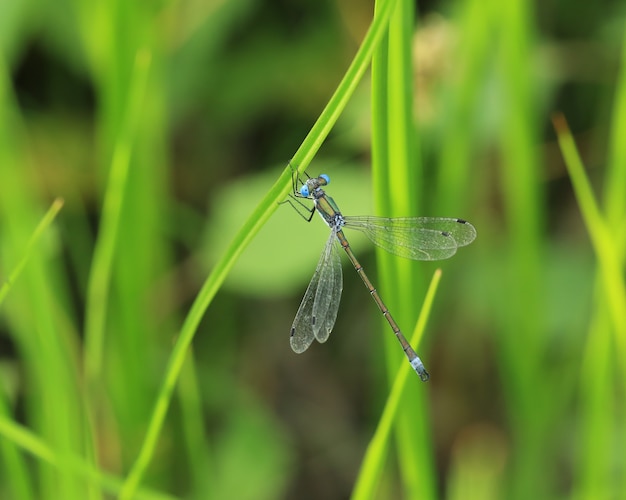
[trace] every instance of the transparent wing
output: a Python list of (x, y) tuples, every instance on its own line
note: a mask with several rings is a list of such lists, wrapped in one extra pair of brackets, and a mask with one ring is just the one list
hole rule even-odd
[(322, 343), (328, 340), (329, 335), (333, 328), (336, 320), (343, 286), (343, 280), (340, 256), (335, 233), (333, 232), (327, 242), (323, 255), (324, 263), (320, 271), (320, 276), (313, 307), (313, 331), (316, 339)]
[(395, 255), (415, 260), (439, 260), (448, 258), (455, 254), (457, 248), (471, 243), (476, 238), (476, 230), (470, 223), (462, 219), (450, 218), (421, 217), (411, 218), (388, 218), (368, 216), (359, 217), (345, 216), (345, 226), (363, 232), (374, 244)]
[(337, 248), (335, 232), (331, 232), (312, 279), (306, 291), (291, 328), (290, 344), (295, 353), (302, 353), (310, 346), (314, 339), (323, 342), (327, 340), (336, 320), (343, 286), (340, 256)]

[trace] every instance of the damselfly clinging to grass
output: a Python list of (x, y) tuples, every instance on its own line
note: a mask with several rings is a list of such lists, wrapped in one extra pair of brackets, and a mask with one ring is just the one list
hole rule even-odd
[[(439, 260), (451, 257), (459, 247), (470, 244), (476, 237), (475, 227), (463, 219), (425, 217), (403, 218), (387, 218), (370, 216), (354, 217), (342, 215), (336, 203), (322, 188), (330, 183), (328, 175), (323, 174), (315, 178), (308, 178), (304, 183), (294, 176), (294, 197), (311, 199), (314, 203), (313, 209), (307, 207), (308, 215), (304, 218), (310, 222), (316, 210), (330, 228), (331, 232), (312, 279), (306, 291), (292, 325), (290, 341), (292, 349), (297, 353), (303, 353), (315, 339), (322, 343), (327, 340), (336, 320), (343, 285), (341, 265), (337, 242), (343, 247), (351, 262), (391, 327), (411, 365), (423, 382), (430, 378), (423, 364), (404, 336), (353, 253), (343, 231), (344, 227), (361, 231), (375, 244), (392, 254), (415, 260)], [(297, 182), (303, 183), (297, 192)]]

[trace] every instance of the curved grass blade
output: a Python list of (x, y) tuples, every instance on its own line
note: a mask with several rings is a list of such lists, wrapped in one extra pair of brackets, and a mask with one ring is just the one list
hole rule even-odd
[(30, 256), (34, 246), (43, 232), (52, 222), (64, 204), (64, 200), (61, 198), (56, 198), (51, 206), (35, 229), (28, 243), (22, 258), (0, 289), (0, 304), (1, 304), (9, 291), (12, 285), (18, 277), (26, 264)]
[[(397, 415), (409, 372), (409, 368), (406, 363), (401, 363), (393, 380), (393, 384), (382, 414), (374, 434), (368, 446), (350, 500), (363, 500), (377, 498), (376, 489), (385, 462), (391, 434)], [(428, 289), (411, 341), (412, 345), (418, 346), (424, 332), (442, 273), (441, 269), (436, 269)]]

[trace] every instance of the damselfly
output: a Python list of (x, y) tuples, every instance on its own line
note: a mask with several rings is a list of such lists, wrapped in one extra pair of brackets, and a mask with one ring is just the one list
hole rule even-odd
[(475, 228), (464, 219), (427, 217), (399, 218), (387, 218), (370, 216), (354, 217), (342, 215), (336, 203), (322, 188), (330, 183), (330, 177), (323, 174), (315, 178), (307, 178), (298, 192), (296, 184), (300, 179), (294, 178), (294, 197), (297, 202), (304, 206), (297, 198), (313, 199), (314, 208), (307, 208), (308, 213), (305, 219), (310, 222), (316, 210), (330, 228), (331, 232), (311, 281), (306, 291), (291, 328), (290, 344), (295, 353), (303, 353), (316, 340), (321, 343), (327, 341), (336, 321), (343, 285), (342, 271), (337, 242), (342, 247), (381, 311), (387, 320), (413, 368), (424, 382), (430, 378), (422, 362), (408, 342), (353, 253), (342, 229), (349, 228), (361, 231), (376, 245), (395, 255), (415, 260), (439, 260), (448, 258), (455, 254), (457, 248), (471, 243), (476, 237)]

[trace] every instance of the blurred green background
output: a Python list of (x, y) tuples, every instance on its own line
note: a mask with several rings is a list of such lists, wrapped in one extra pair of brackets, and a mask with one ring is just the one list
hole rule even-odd
[[(137, 458), (181, 325), (204, 281), (246, 219), (285, 168), (339, 83), (372, 20), (374, 3), (343, 0), (286, 2), (173, 0), (158, 2), (1, 0), (0, 5), (0, 277), (7, 291), (0, 305), (0, 499), (114, 498)], [(626, 496), (624, 416), (625, 345), (623, 297), (626, 176), (626, 68), (624, 2), (453, 0), (417, 3), (411, 39), (415, 164), (413, 192), (419, 193), (419, 213), (389, 214), (463, 217), (475, 224), (479, 238), (448, 262), (417, 264), (417, 293), (387, 279), (378, 288), (392, 312), (396, 292), (415, 314), (401, 326), (410, 335), (429, 278), (438, 266), (444, 272), (425, 336), (418, 350), (432, 376), (428, 385), (409, 377), (404, 398), (422, 401), (405, 424), (423, 427), (426, 440), (399, 431), (371, 498), (618, 498)], [(136, 498), (261, 499), (349, 498), (390, 388), (382, 341), (391, 334), (360, 280), (344, 261), (344, 295), (331, 341), (297, 356), (289, 349), (289, 328), (329, 232), (317, 218), (307, 225), (288, 205), (282, 205), (249, 245), (203, 316)], [(308, 170), (332, 177), (328, 190), (347, 215), (375, 214), (371, 169), (371, 80), (366, 76)], [(549, 118), (556, 110), (564, 113), (574, 134), (618, 264), (613, 294), (602, 279), (603, 260), (594, 251)], [(353, 235), (354, 248), (375, 284), (381, 273), (372, 247)], [(32, 248), (28, 242), (49, 206), (59, 196), (66, 203)], [(30, 258), (15, 280), (9, 278), (25, 256)]]

